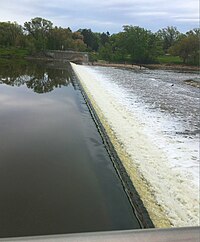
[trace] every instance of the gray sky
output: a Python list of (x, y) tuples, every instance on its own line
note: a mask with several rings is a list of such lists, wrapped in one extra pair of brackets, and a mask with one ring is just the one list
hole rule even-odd
[(169, 26), (176, 26), (180, 32), (185, 32), (191, 29), (199, 27), (199, 0), (0, 0), (0, 21), (15, 21), (22, 25), (25, 21), (29, 21), (35, 17), (41, 17), (52, 21), (54, 25), (64, 27), (69, 27), (74, 31), (80, 28), (90, 28), (95, 32), (103, 32), (108, 31), (111, 33), (115, 33), (121, 31), (123, 25), (136, 25), (153, 31), (154, 32), (162, 28)]

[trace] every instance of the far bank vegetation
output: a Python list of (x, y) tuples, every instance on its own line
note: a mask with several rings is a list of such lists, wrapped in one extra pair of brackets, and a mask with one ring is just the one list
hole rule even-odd
[(13, 58), (20, 58), (29, 55), (35, 55), (39, 53), (43, 53), (47, 50), (66, 50), (85, 51), (89, 52), (91, 62), (99, 60), (115, 63), (129, 63), (133, 64), (160, 63), (190, 64), (195, 65), (199, 65), (199, 46), (200, 30), (198, 29), (189, 30), (188, 32), (184, 33), (179, 32), (176, 27), (171, 26), (161, 29), (154, 33), (149, 30), (136, 26), (129, 25), (123, 26), (123, 30), (120, 32), (115, 34), (111, 34), (108, 32), (98, 33), (94, 32), (90, 29), (80, 29), (74, 32), (68, 27), (65, 28), (54, 26), (51, 21), (38, 17), (37, 17), (27, 22), (22, 26), (15, 22), (0, 22), (0, 57)]

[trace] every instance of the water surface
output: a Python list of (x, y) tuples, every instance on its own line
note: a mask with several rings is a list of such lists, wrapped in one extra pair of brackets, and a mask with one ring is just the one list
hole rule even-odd
[(10, 63), (0, 67), (0, 237), (53, 234), (89, 231), (96, 231), (139, 228), (137, 220), (113, 166), (79, 89), (70, 72), (68, 65), (59, 63), (55, 64), (34, 63), (16, 66)]

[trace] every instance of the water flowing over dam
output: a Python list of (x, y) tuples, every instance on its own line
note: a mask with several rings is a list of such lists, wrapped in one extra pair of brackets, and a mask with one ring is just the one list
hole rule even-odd
[(84, 90), (107, 133), (124, 166), (143, 202), (153, 222), (156, 227), (185, 226), (192, 226), (199, 225), (199, 163), (198, 159), (199, 149), (199, 121), (198, 117), (199, 109), (199, 89), (193, 86), (189, 86), (186, 81), (192, 78), (195, 82), (199, 82), (198, 73), (182, 73), (169, 71), (143, 70), (138, 71), (122, 70), (113, 68), (101, 67), (80, 66), (71, 64)]

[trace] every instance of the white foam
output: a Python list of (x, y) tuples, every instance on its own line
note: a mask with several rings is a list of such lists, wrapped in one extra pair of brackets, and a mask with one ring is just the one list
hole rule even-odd
[[(170, 136), (171, 135), (162, 133), (163, 128), (174, 126), (175, 120), (170, 117), (159, 115), (158, 117), (155, 113), (147, 111), (142, 103), (134, 102), (134, 96), (127, 97), (127, 92), (98, 72), (88, 67), (71, 64), (74, 70), (78, 76), (86, 92), (101, 112), (106, 121), (109, 125), (123, 148), (131, 159), (127, 172), (131, 175), (131, 169), (137, 167), (139, 173), (145, 178), (157, 204), (162, 207), (166, 216), (170, 221), (173, 226), (190, 226), (199, 225), (199, 165), (197, 160), (198, 154), (198, 141)], [(154, 211), (149, 211), (151, 215)], [(147, 209), (151, 209), (150, 205)]]

